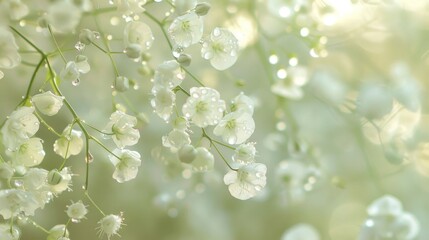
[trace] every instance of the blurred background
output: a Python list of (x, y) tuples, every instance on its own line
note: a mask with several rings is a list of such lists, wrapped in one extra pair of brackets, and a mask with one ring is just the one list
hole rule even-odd
[[(340, 240), (356, 239), (367, 216), (366, 209), (371, 202), (388, 193), (401, 201), (405, 210), (413, 214), (420, 223), (420, 233), (415, 239), (425, 240), (429, 234), (429, 209), (427, 203), (429, 199), (429, 108), (427, 96), (428, 83), (429, 2), (425, 0), (206, 0), (213, 6), (204, 18), (204, 35), (208, 35), (216, 27), (225, 27), (233, 32), (240, 44), (239, 57), (235, 65), (224, 71), (217, 71), (201, 56), (199, 43), (185, 50), (193, 58), (188, 70), (206, 85), (217, 89), (226, 103), (242, 91), (256, 101), (255, 116), (256, 129), (250, 140), (257, 143), (257, 161), (267, 165), (267, 185), (261, 194), (251, 200), (241, 201), (232, 197), (222, 179), (228, 168), (215, 153), (215, 170), (202, 174), (189, 173), (161, 144), (161, 137), (172, 129), (155, 114), (150, 105), (151, 71), (164, 61), (173, 59), (167, 43), (158, 25), (144, 14), (139, 14), (139, 19), (151, 27), (155, 40), (145, 64), (133, 61), (124, 54), (113, 54), (119, 71), (135, 82), (134, 88), (124, 93), (111, 92), (114, 73), (108, 56), (93, 46), (87, 46), (84, 51), (92, 70), (82, 77), (79, 86), (65, 83), (60, 86), (63, 93), (82, 119), (94, 126), (104, 128), (113, 110), (125, 108), (131, 114), (144, 114), (139, 123), (141, 139), (132, 149), (142, 153), (142, 165), (135, 180), (119, 185), (111, 176), (114, 169), (104, 150), (95, 144), (90, 145), (94, 160), (90, 166), (89, 192), (105, 213), (124, 214), (125, 224), (116, 239), (158, 239), (162, 240), (215, 239), (245, 239), (249, 240), (280, 239), (286, 230), (298, 223), (309, 223), (320, 233), (321, 239)], [(74, 34), (56, 34), (57, 40), (67, 59), (74, 59), (78, 52), (74, 49), (80, 29), (87, 28), (100, 32), (102, 38), (108, 38), (112, 51), (122, 52), (124, 48), (122, 37), (125, 21), (118, 12), (109, 10), (113, 6), (107, 1), (74, 0), (74, 4), (81, 7), (87, 4), (93, 9), (108, 9), (98, 15), (84, 10)], [(66, 206), (81, 199), (88, 205), (82, 189), (85, 179), (85, 161), (83, 152), (67, 161), (74, 174), (72, 191), (64, 193), (36, 213), (34, 220), (47, 229), (67, 221)], [(2, 69), (5, 76), (0, 81), (0, 116), (4, 119), (13, 111), (25, 93), (34, 67), (22, 64), (14, 69)], [(56, 48), (47, 31), (39, 26), (38, 20), (55, 1), (37, 1), (21, 0), (30, 8), (30, 14), (18, 21), (6, 21), (48, 53)], [(90, 205), (87, 219), (78, 224), (69, 224), (70, 239), (97, 239), (97, 223), (102, 216)], [(146, 2), (145, 10), (159, 19), (171, 14), (170, 20), (195, 1), (163, 1)], [(42, 127), (36, 136), (44, 139), (46, 156), (41, 166), (47, 169), (58, 167), (62, 161), (51, 149), (55, 136)], [(45, 120), (60, 131), (73, 120), (71, 115), (64, 107), (57, 116)], [(45, 239), (47, 235), (29, 224), (22, 224), (22, 240)], [(31, 48), (15, 35), (23, 61), (34, 63), (38, 61), (38, 55), (22, 53)], [(39, 73), (34, 89), (44, 88), (45, 73)], [(188, 75), (181, 86), (185, 89), (198, 85)], [(54, 68), (59, 72), (64, 65), (60, 57), (52, 58)], [(178, 107), (185, 101), (185, 96), (177, 94)], [(226, 148), (222, 152), (229, 159), (234, 152)], [(103, 140), (109, 148), (114, 149), (112, 140)], [(201, 132), (195, 128), (194, 141)], [(101, 24), (97, 28), (94, 18)]]

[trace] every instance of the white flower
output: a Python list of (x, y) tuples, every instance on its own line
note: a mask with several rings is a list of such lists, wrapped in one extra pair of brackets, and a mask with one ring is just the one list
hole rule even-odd
[(414, 239), (418, 234), (420, 230), (420, 225), (417, 219), (411, 214), (407, 212), (406, 212), (399, 217), (398, 217), (394, 224), (394, 228), (398, 239)]
[(224, 70), (232, 66), (236, 61), (238, 57), (238, 52), (239, 48), (238, 41), (234, 35), (228, 30), (223, 28), (215, 28), (212, 32), (209, 38), (204, 41), (203, 46), (201, 50), (201, 54), (204, 59), (210, 60), (211, 65), (218, 70)]
[(25, 174), (23, 178), (23, 184), (24, 188), (28, 191), (37, 191), (44, 188), (46, 186), (47, 182), (48, 171), (44, 169), (40, 168), (30, 168)]
[(123, 15), (128, 16), (135, 14), (138, 14), (144, 12), (145, 10), (143, 7), (146, 3), (148, 1), (144, 0), (114, 0), (114, 4), (117, 6), (117, 10)]
[(246, 200), (253, 197), (265, 187), (266, 183), (266, 174), (267, 168), (265, 164), (259, 163), (250, 163), (246, 165), (239, 165), (237, 171), (230, 170), (224, 177), (224, 182), (228, 187), (230, 194), (234, 197), (241, 200)]
[(67, 167), (65, 167), (59, 172), (56, 170), (52, 170), (48, 175), (48, 182), (50, 177), (53, 175), (51, 173), (54, 171), (55, 173), (59, 173), (60, 178), (59, 182), (55, 184), (51, 184), (50, 187), (50, 188), (53, 193), (58, 195), (59, 194), (66, 190), (69, 190), (70, 188), (72, 176), (72, 174), (69, 168)]
[(288, 98), (293, 100), (297, 100), (303, 98), (303, 92), (302, 88), (308, 81), (308, 73), (306, 68), (298, 66), (291, 67), (285, 72), (287, 73), (286, 77), (277, 80), (275, 84), (271, 86), (271, 91), (275, 94), (285, 98)]
[(138, 130), (134, 128), (137, 123), (137, 118), (133, 116), (128, 115), (121, 111), (117, 111), (112, 113), (110, 117), (110, 121), (105, 128), (108, 132), (112, 132), (113, 134), (112, 138), (115, 144), (120, 148), (127, 146), (131, 146), (136, 144), (140, 138), (140, 134)]
[(295, 225), (283, 234), (281, 240), (320, 240), (321, 238), (318, 232), (313, 226), (306, 224), (298, 224), (296, 225)]
[(157, 86), (162, 86), (168, 89), (172, 89), (181, 84), (185, 77), (185, 75), (180, 67), (179, 63), (178, 62), (174, 60), (169, 60), (171, 61), (166, 61), (159, 65), (156, 70), (155, 72), (154, 79), (154, 85)]
[(196, 158), (197, 154), (197, 152), (193, 145), (187, 144), (186, 144), (179, 149), (177, 153), (178, 153), (178, 157), (181, 162), (186, 163), (190, 163)]
[(373, 217), (386, 216), (396, 216), (401, 215), (403, 211), (401, 202), (396, 198), (392, 196), (388, 195), (386, 195), (376, 200), (368, 207), (367, 211), (369, 216)]
[(243, 111), (238, 112), (233, 112), (225, 115), (216, 127), (214, 128), (213, 133), (217, 136), (221, 136), (223, 140), (229, 144), (240, 144), (246, 141), (253, 133), (255, 129), (255, 124), (253, 119), (251, 115)]
[(254, 101), (249, 97), (243, 94), (245, 93), (241, 92), (239, 95), (234, 98), (231, 102), (231, 112), (243, 111), (248, 113), (251, 115), (253, 115), (254, 109)]
[(233, 161), (240, 163), (244, 163), (245, 164), (250, 163), (255, 161), (256, 150), (254, 146), (256, 144), (254, 143), (245, 143), (247, 144), (242, 144), (235, 149), (235, 152), (233, 156), (232, 157)]
[(76, 58), (76, 61), (68, 61), (64, 69), (60, 72), (60, 76), (62, 80), (76, 82), (74, 81), (79, 81), (79, 77), (82, 72), (84, 74), (89, 72), (90, 70), (90, 66), (87, 61), (86, 57), (82, 55), (78, 55)]
[(38, 131), (39, 127), (39, 121), (33, 113), (34, 111), (34, 107), (20, 107), (12, 113), (6, 121), (4, 125), (1, 130), (2, 138), (4, 146), (10, 151), (14, 151), (19, 148), (20, 145), (26, 141), (31, 137)]
[(61, 224), (62, 225), (56, 225), (50, 229), (47, 238), (47, 240), (57, 240), (64, 236), (64, 234), (67, 238), (69, 235), (69, 234), (68, 230), (67, 230), (65, 225)]
[(162, 136), (162, 142), (163, 146), (169, 148), (172, 152), (176, 152), (182, 147), (191, 143), (191, 140), (188, 133), (184, 130), (174, 129), (166, 136)]
[(80, 9), (73, 3), (69, 0), (59, 0), (50, 5), (47, 12), (47, 19), (53, 30), (60, 33), (68, 33), (73, 32), (79, 23), (82, 13)]
[(195, 12), (189, 12), (185, 14), (177, 17), (171, 24), (168, 30), (170, 37), (175, 44), (180, 47), (186, 48), (193, 44), (198, 43), (202, 37), (203, 31), (203, 23), (202, 18), (198, 16)]
[(152, 90), (154, 97), (151, 101), (151, 105), (157, 115), (166, 121), (169, 119), (172, 113), (175, 103), (176, 97), (175, 93), (171, 90), (165, 87), (157, 87), (155, 86)]
[(379, 119), (374, 119), (371, 121), (363, 120), (362, 129), (365, 136), (370, 141), (375, 144), (384, 144), (395, 141), (395, 140), (402, 141), (409, 139), (414, 136), (415, 131), (422, 118), (421, 107), (414, 111), (408, 109), (396, 101), (393, 101), (393, 106), (390, 112), (386, 115)]
[(54, 152), (62, 157), (66, 159), (70, 157), (72, 155), (76, 155), (80, 153), (83, 147), (83, 145), (82, 132), (77, 130), (71, 129), (71, 125), (68, 125), (63, 131), (62, 136), (54, 142)]
[(47, 182), (48, 175), (48, 171), (44, 169), (40, 168), (30, 168), (25, 174), (23, 178), (23, 186), (27, 192), (31, 194), (32, 198), (35, 202), (35, 207), (40, 208), (44, 208), (45, 204), (49, 202), (53, 197), (51, 192), (50, 187)]
[(142, 22), (138, 21), (131, 21), (126, 24), (124, 32), (124, 44), (126, 48), (132, 44), (136, 44), (140, 47), (141, 51), (141, 52), (146, 51), (150, 49), (153, 43), (154, 39), (154, 37), (150, 27), (146, 24)]
[(226, 107), (224, 101), (220, 100), (220, 96), (218, 92), (214, 89), (205, 87), (194, 87), (190, 89), (190, 97), (188, 97), (185, 104), (183, 105), (182, 110), (184, 116), (197, 126), (203, 128), (210, 125), (214, 125), (218, 123), (222, 117)]
[(206, 172), (212, 170), (214, 167), (214, 157), (211, 152), (209, 152), (206, 148), (202, 147), (195, 148), (196, 152), (196, 153), (195, 157), (191, 163), (192, 167), (193, 170), (197, 172)]
[(53, 94), (50, 90), (47, 92), (41, 93), (33, 96), (32, 98), (32, 102), (37, 109), (42, 113), (49, 116), (52, 116), (58, 113), (62, 106), (64, 97)]
[(76, 81), (79, 77), (80, 73), (75, 61), (68, 61), (64, 69), (60, 72), (60, 76), (62, 80), (69, 81)]
[(34, 215), (34, 211), (38, 208), (38, 204), (33, 198), (31, 194), (25, 191), (17, 189), (4, 189), (0, 191), (0, 215), (5, 219), (9, 219), (16, 216), (20, 213), (24, 213), (26, 215)]
[(82, 55), (77, 55), (75, 58), (75, 60), (76, 66), (79, 72), (85, 74), (89, 72), (90, 70), (90, 66), (88, 62), (88, 58), (86, 56)]
[(20, 146), (17, 150), (17, 151), (11, 153), (14, 157), (13, 161), (14, 165), (29, 167), (35, 166), (40, 164), (43, 160), (45, 155), (45, 151), (43, 149), (42, 139), (38, 138), (30, 138), (22, 144)]
[(123, 218), (120, 216), (111, 214), (102, 218), (98, 223), (99, 224), (98, 231), (98, 232), (101, 237), (104, 233), (106, 235), (109, 240), (112, 235), (118, 235), (118, 231), (119, 231), (123, 223)]
[(15, 39), (13, 35), (9, 31), (2, 27), (0, 27), (0, 68), (5, 68), (9, 69), (18, 66), (21, 61), (21, 58), (18, 52), (18, 47), (15, 41)]
[[(124, 149), (117, 149), (113, 152), (116, 156), (108, 155), (110, 160), (115, 167), (115, 170), (113, 174), (113, 178), (120, 183), (122, 183), (133, 179), (137, 176), (138, 168), (141, 164), (141, 157), (139, 153), (135, 151), (132, 151)], [(117, 156), (119, 157), (119, 159), (116, 157)]]
[(83, 219), (88, 212), (87, 207), (83, 204), (81, 200), (68, 206), (66, 212), (68, 217), (72, 219), (72, 221), (77, 222)]
[(5, 6), (9, 15), (12, 20), (19, 20), (29, 14), (29, 9), (27, 5), (21, 2), (23, 1), (20, 0), (6, 0), (5, 2), (6, 6)]
[(20, 230), (14, 224), (12, 227), (8, 224), (0, 224), (0, 239), (5, 240), (19, 240), (21, 233), (20, 235)]

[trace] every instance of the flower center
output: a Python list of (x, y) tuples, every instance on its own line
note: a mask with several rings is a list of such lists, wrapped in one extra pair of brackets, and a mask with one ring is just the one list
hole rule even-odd
[(224, 45), (222, 43), (218, 42), (214, 42), (212, 46), (213, 51), (216, 53), (220, 53), (225, 52), (224, 47)]
[(230, 130), (234, 129), (236, 126), (236, 122), (234, 118), (233, 120), (229, 120), (226, 124), (226, 128)]
[(246, 181), (247, 178), (249, 174), (247, 171), (242, 170), (238, 170), (237, 172), (237, 176), (238, 180), (239, 181), (241, 182)]
[(200, 101), (196, 104), (195, 109), (196, 107), (196, 112), (198, 113), (202, 113), (207, 111), (207, 103), (203, 101)]
[(182, 30), (186, 32), (187, 31), (190, 29), (190, 21), (183, 21), (181, 26)]

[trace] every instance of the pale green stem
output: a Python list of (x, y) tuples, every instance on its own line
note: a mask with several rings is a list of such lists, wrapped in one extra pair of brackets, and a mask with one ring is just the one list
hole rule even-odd
[(67, 63), (67, 61), (63, 54), (53, 33), (50, 25), (48, 23), (48, 28), (50, 35), (51, 36), (56, 47), (58, 52), (59, 52), (60, 55), (64, 62), (65, 63)]
[(94, 207), (104, 216), (105, 216), (105, 214), (101, 209), (94, 201), (90, 196), (88, 192), (89, 191), (85, 191), (85, 195)]

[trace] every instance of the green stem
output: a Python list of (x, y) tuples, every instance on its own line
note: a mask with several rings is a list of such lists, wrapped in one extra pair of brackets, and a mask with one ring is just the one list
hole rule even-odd
[(37, 74), (45, 59), (46, 58), (42, 58), (37, 65), (32, 75), (31, 79), (27, 88), (27, 90), (23, 100), (22, 101), (19, 105), (21, 106), (26, 104), (29, 100), (30, 99), (30, 95), (31, 89), (35, 80)]
[(40, 54), (44, 57), (46, 56), (44, 52), (28, 39), (17, 30), (14, 27), (10, 26), (9, 27), (25, 41), (30, 45)]
[(63, 54), (53, 33), (50, 25), (48, 23), (48, 28), (50, 35), (51, 36), (56, 47), (58, 51), (58, 52), (63, 60), (65, 64), (66, 62), (67, 64), (67, 61)]
[(171, 42), (169, 38), (167, 33), (166, 32), (162, 23), (163, 22), (161, 22), (156, 18), (152, 15), (146, 11), (145, 10), (144, 14), (157, 24), (160, 28), (169, 46), (170, 50), (173, 50), (173, 47)]
[(215, 143), (214, 145), (212, 140), (211, 142), (213, 146), (217, 152), (221, 157), (222, 159), (229, 168), (234, 171), (236, 171), (239, 169), (232, 168), (232, 167), (227, 161), (223, 155), (217, 147)]
[(115, 154), (104, 145), (101, 141), (96, 138), (92, 136), (91, 135), (91, 140), (92, 140), (102, 147), (104, 149), (109, 153), (114, 156), (118, 159), (122, 159), (120, 157)]
[(202, 128), (203, 137), (205, 137), (210, 140), (211, 146), (212, 144), (219, 155), (220, 155), (222, 159), (231, 170), (236, 171), (238, 170), (236, 169), (231, 167), (231, 166), (227, 161), (226, 159), (217, 147), (216, 144), (219, 144), (223, 146), (227, 147), (231, 149), (236, 149), (231, 146), (227, 145), (213, 139), (209, 136), (207, 134), (204, 128)]
[(273, 76), (271, 67), (268, 63), (266, 59), (266, 56), (263, 49), (262, 44), (260, 39), (255, 46), (257, 52), (259, 56), (260, 61), (267, 75), (271, 85), (275, 83), (275, 80)]
[(190, 77), (191, 75), (191, 78), (195, 80), (200, 86), (205, 87), (205, 86), (198, 78), (185, 68), (183, 66), (182, 68)]
[(47, 234), (51, 233), (46, 229), (38, 224), (32, 220), (33, 219), (28, 218), (28, 221), (32, 223), (31, 224), (40, 230)]
[(104, 216), (105, 216), (105, 214), (101, 209), (93, 200), (90, 196), (88, 192), (89, 191), (85, 191), (85, 195), (94, 207)]
[(41, 115), (36, 112), (38, 111), (36, 111), (34, 112), (37, 117), (42, 124), (51, 132), (58, 136), (59, 137), (63, 136), (60, 134), (52, 127), (40, 116)]
[(226, 144), (214, 139), (208, 138), (211, 139), (212, 142), (216, 143), (232, 150), (233, 150), (237, 149), (231, 146)]
[[(93, 44), (101, 51), (102, 51), (108, 56), (111, 63), (113, 67), (115, 75), (117, 77), (120, 76), (116, 63), (113, 58), (111, 52), (111, 48), (110, 50), (109, 44), (103, 33), (103, 31), (101, 31), (101, 27), (99, 23), (96, 15), (93, 15), (93, 18), (98, 31), (100, 32), (100, 36), (106, 48), (106, 50), (102, 49), (101, 47), (94, 43)], [(115, 79), (114, 82), (116, 86), (116, 77)]]
[(101, 130), (100, 130), (97, 128), (89, 124), (84, 121), (82, 121), (83, 124), (96, 131), (102, 134), (107, 135), (114, 135), (114, 133), (108, 133), (104, 132)]

